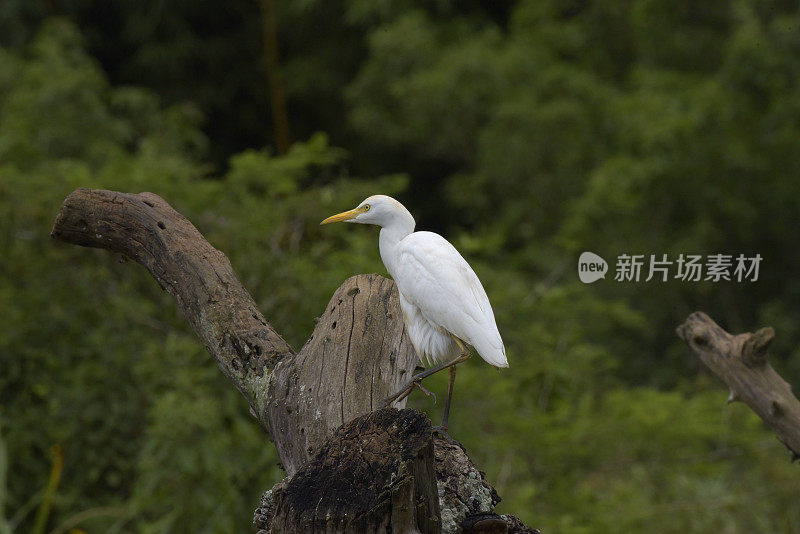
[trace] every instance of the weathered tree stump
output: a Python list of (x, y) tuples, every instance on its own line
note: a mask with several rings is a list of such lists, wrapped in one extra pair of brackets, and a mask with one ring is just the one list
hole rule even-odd
[(435, 474), (432, 430), (427, 417), (413, 410), (383, 409), (357, 418), (338, 429), (311, 461), (307, 462), (294, 476), (266, 493), (256, 514), (255, 524), (266, 532), (306, 533), (329, 532), (439, 532), (439, 506)]
[(267, 403), (263, 414), (287, 474), (292, 475), (307, 461), (333, 432), (343, 424), (378, 407), (379, 401), (397, 390), (408, 381), (416, 366), (416, 355), (404, 333), (396, 287), (391, 280), (373, 274), (353, 277), (347, 280), (337, 289), (319, 320), (311, 337), (298, 354), (287, 356), (273, 368), (268, 380), (267, 395), (272, 402)]
[(790, 386), (768, 363), (768, 348), (775, 335), (773, 327), (765, 327), (754, 333), (732, 335), (725, 331), (703, 312), (695, 312), (688, 317), (684, 323), (677, 328), (676, 332), (693, 350), (705, 365), (728, 385), (729, 391), (728, 402), (743, 401), (775, 431), (779, 439), (790, 451), (792, 461), (800, 459), (800, 402), (793, 394)]
[(395, 283), (378, 275), (360, 275), (346, 280), (333, 296), (305, 346), (297, 353), (272, 329), (240, 282), (226, 256), (211, 246), (187, 219), (153, 193), (130, 194), (81, 188), (73, 192), (62, 205), (50, 235), (63, 242), (121, 252), (144, 266), (164, 289), (175, 297), (182, 311), (222, 372), (246, 398), (256, 419), (271, 436), (288, 478), (269, 491), (256, 519), (262, 527), (273, 532), (299, 532), (309, 526), (316, 532), (402, 532), (414, 528), (421, 532), (457, 532), (463, 523), (472, 532), (530, 532), (514, 518), (491, 514), (498, 497), (460, 447), (433, 437), (426, 416), (412, 411), (381, 410), (372, 414), (380, 399), (399, 389), (415, 370), (416, 356), (405, 335)]

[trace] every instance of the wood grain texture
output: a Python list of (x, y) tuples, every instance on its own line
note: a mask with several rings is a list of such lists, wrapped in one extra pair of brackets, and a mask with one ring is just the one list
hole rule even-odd
[[(314, 333), (299, 353), (278, 363), (270, 379), (268, 396), (274, 400), (267, 408), (273, 439), (284, 453), (281, 457), (287, 474), (292, 475), (311, 458), (334, 430), (358, 416), (368, 413), (377, 407), (378, 401), (396, 391), (407, 382), (415, 369), (416, 355), (404, 333), (396, 286), (392, 281), (378, 275), (352, 276), (337, 289), (317, 323)], [(404, 401), (396, 406), (402, 409)]]
[(776, 332), (770, 327), (763, 328), (754, 333), (731, 335), (714, 322), (709, 316), (701, 312), (695, 312), (675, 331), (688, 344), (706, 366), (727, 384), (730, 391), (728, 402), (742, 401), (746, 404), (773, 429), (792, 454), (792, 460), (800, 459), (800, 403), (791, 390), (791, 386), (768, 364), (768, 348)]

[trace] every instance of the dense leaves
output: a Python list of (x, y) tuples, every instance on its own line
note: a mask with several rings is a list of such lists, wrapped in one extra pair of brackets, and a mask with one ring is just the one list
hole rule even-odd
[[(800, 383), (800, 284), (797, 280), (800, 182), (800, 12), (795, 2), (560, 2), (545, 0), (487, 3), (414, 0), (280, 3), (277, 14), (292, 131), (300, 141), (279, 158), (271, 150), (257, 3), (229, 3), (160, 5), (158, 18), (144, 3), (103, 2), (108, 23), (101, 24), (96, 2), (47, 3), (7, 1), (0, 9), (0, 227), (0, 533), (31, 530), (54, 462), (51, 445), (60, 445), (65, 465), (46, 526), (111, 532), (246, 531), (260, 492), (281, 478), (273, 448), (251, 419), (244, 401), (219, 373), (169, 299), (139, 266), (109, 253), (54, 244), (47, 236), (60, 201), (77, 186), (156, 192), (189, 217), (215, 246), (223, 250), (271, 323), (298, 349), (333, 290), (351, 273), (381, 272), (376, 232), (344, 225), (319, 228), (317, 222), (375, 192), (397, 195), (418, 216), (419, 226), (443, 232), (467, 257), (488, 289), (512, 369), (497, 373), (475, 358), (460, 367), (450, 425), (503, 496), (502, 508), (549, 532), (798, 532), (797, 467), (757, 418), (742, 405), (724, 406), (725, 392), (691, 357), (673, 330), (694, 309), (702, 308), (733, 332), (775, 325), (775, 365), (791, 382)], [(614, 260), (621, 254), (682, 254), (761, 254), (763, 261), (758, 282), (659, 281), (614, 282)], [(607, 279), (585, 286), (576, 278), (577, 257), (584, 249), (598, 253), (611, 263)], [(411, 403), (438, 418), (442, 408), (420, 394)], [(444, 392), (444, 377), (436, 377), (429, 387)]]

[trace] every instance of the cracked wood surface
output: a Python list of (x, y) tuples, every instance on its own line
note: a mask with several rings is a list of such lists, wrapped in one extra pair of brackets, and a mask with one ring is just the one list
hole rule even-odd
[[(416, 366), (416, 355), (405, 336), (396, 286), (390, 280), (375, 274), (356, 276), (346, 280), (334, 294), (318, 321), (313, 334), (299, 353), (278, 363), (269, 382), (268, 397), (274, 399), (267, 407), (272, 437), (279, 449), (288, 453), (282, 459), (286, 472), (291, 475), (314, 454), (321, 444), (341, 425), (378, 407), (379, 401), (397, 390), (409, 380)], [(398, 407), (406, 405), (404, 400)]]
[(694, 312), (675, 332), (688, 344), (706, 366), (723, 380), (729, 388), (728, 402), (740, 401), (746, 404), (774, 430), (783, 444), (791, 451), (793, 461), (800, 458), (800, 403), (791, 390), (791, 386), (768, 364), (768, 348), (772, 341), (775, 333), (772, 327), (763, 328), (754, 333), (731, 335), (714, 322), (709, 316), (701, 312)]

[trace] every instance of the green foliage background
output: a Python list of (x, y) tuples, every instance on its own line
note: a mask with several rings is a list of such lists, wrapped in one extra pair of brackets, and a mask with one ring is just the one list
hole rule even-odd
[[(800, 383), (800, 252), (800, 11), (797, 2), (628, 0), (622, 2), (351, 0), (275, 3), (294, 144), (288, 155), (273, 152), (257, 3), (121, 2), (7, 0), (0, 5), (0, 405), (0, 534), (31, 531), (54, 460), (49, 447), (60, 444), (65, 466), (45, 531), (63, 532), (74, 525), (88, 532), (246, 532), (260, 493), (282, 477), (273, 448), (188, 328), (173, 302), (138, 265), (106, 252), (60, 245), (47, 237), (59, 204), (77, 186), (156, 192), (183, 213), (227, 256), (271, 323), (298, 349), (330, 296), (345, 277), (362, 272), (382, 272), (375, 231), (347, 226), (318, 228), (318, 221), (377, 192), (396, 195), (417, 215), (418, 227), (443, 232), (471, 262), (490, 294), (512, 368), (497, 374), (474, 358), (460, 370), (451, 427), (504, 498), (500, 508), (547, 532), (800, 532), (799, 473), (778, 441), (744, 405), (724, 406), (725, 392), (676, 339), (673, 329), (692, 311), (702, 308), (731, 332), (775, 325), (774, 364), (791, 383)], [(761, 254), (764, 259), (758, 282), (580, 282), (574, 264), (584, 249), (613, 260), (620, 254)], [(411, 403), (438, 419), (441, 408), (419, 395)], [(439, 377), (429, 386), (444, 391)]]

